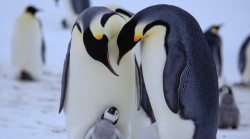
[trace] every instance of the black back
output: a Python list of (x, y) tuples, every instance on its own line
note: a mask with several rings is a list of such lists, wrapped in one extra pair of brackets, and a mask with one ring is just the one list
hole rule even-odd
[(213, 26), (204, 33), (204, 35), (210, 47), (216, 66), (217, 70), (217, 75), (220, 76), (221, 76), (222, 68), (222, 57), (221, 46), (222, 48), (221, 43), (222, 45), (221, 41), (221, 37), (218, 35), (212, 33), (211, 30), (213, 27), (218, 29), (220, 28), (216, 27)]
[(118, 38), (119, 50), (121, 53), (133, 48), (127, 46), (135, 46), (134, 37), (134, 29), (139, 22), (145, 22), (149, 24), (144, 30), (144, 34), (152, 27), (156, 25), (164, 25), (167, 29), (165, 40), (165, 49), (167, 56), (167, 58), (164, 69), (163, 78), (164, 94), (166, 102), (172, 112), (180, 114), (181, 118), (186, 119), (192, 119), (195, 123), (195, 130), (194, 139), (215, 139), (217, 130), (218, 99), (218, 86), (217, 75), (215, 66), (210, 49), (199, 25), (195, 19), (187, 12), (177, 7), (169, 5), (155, 5), (142, 10), (133, 16), (131, 20), (123, 27)]
[(239, 60), (238, 67), (241, 74), (244, 72), (246, 65), (246, 61), (247, 63), (246, 58), (246, 49), (248, 45), (250, 42), (250, 36), (248, 36), (242, 45), (240, 49), (239, 58)]

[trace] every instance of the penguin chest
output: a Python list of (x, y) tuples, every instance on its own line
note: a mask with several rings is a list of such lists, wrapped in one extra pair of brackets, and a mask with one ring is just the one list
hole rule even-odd
[(67, 93), (65, 102), (64, 109), (67, 119), (67, 123), (68, 127), (72, 129), (72, 133), (74, 128), (78, 131), (77, 135), (81, 136), (85, 134), (88, 129), (102, 114), (105, 109), (110, 106), (114, 106), (117, 107), (120, 113), (120, 117), (117, 126), (121, 131), (125, 135), (129, 135), (130, 127), (135, 100), (135, 74), (134, 72), (135, 68), (133, 64), (132, 64), (135, 60), (131, 58), (126, 61), (126, 64), (120, 65), (118, 74), (120, 76), (116, 76), (112, 73), (100, 62), (95, 60), (90, 57), (86, 51), (85, 46), (72, 38), (70, 54), (70, 60)]
[[(193, 137), (194, 129), (195, 128), (193, 122), (190, 120), (184, 120), (180, 118), (179, 114), (174, 114), (169, 108), (166, 103), (164, 95), (163, 84), (163, 77), (164, 67), (167, 59), (166, 51), (164, 46), (165, 42), (165, 36), (166, 28), (160, 26), (152, 28), (158, 33), (153, 35), (152, 35), (143, 39), (141, 48), (142, 60), (142, 64), (144, 79), (147, 91), (152, 108), (155, 116), (159, 134), (160, 138), (168, 138), (188, 139)], [(180, 129), (184, 129), (181, 132)]]
[(21, 70), (25, 70), (31, 73), (32, 74), (39, 74), (39, 71), (41, 71), (42, 67), (41, 47), (42, 43), (42, 37), (39, 24), (37, 20), (33, 17), (30, 17), (30, 15), (20, 15), (22, 16), (18, 18), (14, 27), (13, 35), (12, 40), (12, 60), (15, 70), (19, 71)]

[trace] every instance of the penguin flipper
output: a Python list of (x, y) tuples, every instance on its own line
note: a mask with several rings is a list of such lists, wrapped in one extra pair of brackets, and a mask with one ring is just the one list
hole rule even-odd
[(243, 73), (245, 69), (246, 59), (246, 51), (245, 53), (248, 44), (250, 40), (250, 35), (244, 42), (240, 50), (239, 57), (239, 66), (238, 64), (240, 72), (241, 73)]
[(41, 50), (42, 48), (41, 54), (42, 52), (41, 56), (42, 54), (42, 61), (44, 65), (46, 62), (45, 57), (45, 53), (46, 49), (44, 39), (42, 37), (42, 45)]
[(184, 45), (180, 44), (174, 44), (169, 46), (167, 54), (167, 58), (164, 69), (163, 76), (163, 87), (165, 99), (168, 106), (172, 112), (177, 113), (178, 113), (179, 109), (179, 93), (180, 77), (184, 68), (186, 64), (186, 57), (184, 49)]
[(71, 42), (70, 40), (68, 47), (66, 57), (64, 63), (63, 73), (62, 75), (61, 90), (61, 96), (59, 109), (59, 113), (61, 112), (63, 107), (66, 94), (67, 85), (68, 77), (69, 64), (70, 60), (70, 50)]
[(146, 113), (148, 117), (149, 117), (152, 123), (154, 123), (156, 121), (154, 115), (152, 108), (147, 92), (145, 84), (143, 75), (142, 66), (140, 66), (140, 72), (141, 88), (141, 96), (142, 100), (141, 101), (141, 105), (143, 109)]
[(142, 98), (141, 96), (143, 95), (141, 93), (142, 89), (141, 82), (140, 71), (136, 57), (135, 55), (135, 69), (136, 81), (136, 85), (137, 99), (137, 110), (140, 110)]

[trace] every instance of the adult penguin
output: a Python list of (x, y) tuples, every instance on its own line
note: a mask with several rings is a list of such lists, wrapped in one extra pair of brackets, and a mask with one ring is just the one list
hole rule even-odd
[(223, 84), (222, 69), (222, 41), (220, 36), (219, 33), (218, 33), (221, 26), (222, 25), (214, 25), (210, 27), (204, 34), (205, 37), (209, 45), (215, 62), (217, 73), (219, 85), (220, 88)]
[(38, 80), (40, 79), (42, 75), (43, 65), (45, 62), (45, 45), (41, 29), (41, 22), (36, 18), (35, 14), (39, 11), (36, 7), (32, 6), (27, 6), (24, 11), (17, 19), (14, 26), (12, 41), (12, 60), (14, 71), (15, 77), (22, 80)]
[(242, 45), (241, 49), (240, 50), (239, 57), (239, 61), (238, 65), (242, 80), (241, 84), (245, 86), (250, 85), (250, 36), (248, 36)]
[(71, 27), (75, 24), (74, 23), (78, 16), (80, 14), (86, 9), (90, 7), (90, 1), (88, 0), (63, 0), (66, 12), (66, 17), (62, 22), (63, 27), (66, 28), (73, 28)]
[(124, 26), (119, 34), (117, 41), (119, 49), (119, 54), (118, 65), (123, 56), (132, 49), (137, 42), (141, 40), (142, 67), (145, 84), (156, 121), (160, 139), (170, 138), (174, 139), (215, 139), (217, 130), (218, 98), (218, 86), (215, 65), (206, 40), (201, 29), (195, 18), (185, 11), (175, 6), (161, 4), (148, 7), (140, 11), (131, 18)]
[(120, 111), (120, 118), (116, 125), (126, 139), (130, 138), (131, 132), (131, 125), (136, 99), (136, 73), (135, 71), (136, 67), (133, 54), (131, 51), (125, 58), (118, 68), (117, 62), (118, 56), (117, 36), (120, 30), (125, 23), (125, 20), (119, 15), (105, 7), (93, 7), (85, 10), (79, 16), (72, 30), (72, 35), (65, 60), (62, 81), (61, 100), (59, 112), (64, 108), (64, 112), (66, 117), (66, 121), (68, 136), (69, 139), (82, 139), (82, 137), (86, 135), (87, 130), (92, 126), (97, 119), (96, 115), (101, 115), (106, 108), (110, 106), (115, 106)]
[[(135, 53), (135, 61), (140, 68), (139, 71), (139, 75), (141, 80), (140, 85), (141, 89), (137, 91), (141, 91), (141, 96), (140, 100), (141, 104), (140, 105), (140, 109), (135, 108), (134, 119), (133, 117), (132, 128), (132, 139), (136, 138), (138, 133), (143, 129), (149, 126), (156, 121), (155, 120), (152, 110), (151, 104), (150, 104), (145, 85), (143, 78), (141, 64), (140, 45), (140, 43), (136, 43), (138, 44), (133, 48), (133, 52)], [(121, 6), (116, 4), (109, 4), (105, 6), (107, 7), (123, 17), (126, 21), (129, 21), (130, 19), (134, 14), (128, 10)]]

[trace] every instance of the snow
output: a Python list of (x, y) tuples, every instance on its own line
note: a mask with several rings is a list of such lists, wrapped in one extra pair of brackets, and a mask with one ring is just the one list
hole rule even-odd
[[(70, 30), (62, 30), (60, 23), (65, 14), (62, 1), (57, 7), (53, 0), (24, 0), (20, 1), (2, 0), (0, 2), (0, 49), (0, 132), (1, 138), (11, 139), (26, 138), (37, 138), (56, 139), (54, 138), (66, 139), (65, 118), (63, 114), (58, 114), (59, 101), (60, 97), (60, 86), (63, 62), (65, 56), (68, 43), (70, 39)], [(240, 81), (240, 78), (237, 66), (238, 55), (239, 49), (244, 40), (250, 33), (250, 20), (249, 16), (250, 10), (249, 8), (250, 4), (250, 0), (227, 0), (215, 1), (217, 0), (203, 1), (195, 0), (181, 1), (153, 0), (155, 1), (131, 0), (92, 0), (92, 5), (104, 5), (110, 3), (116, 3), (121, 5), (134, 12), (151, 5), (156, 4), (163, 3), (175, 5), (184, 9), (193, 15), (200, 24), (201, 28), (205, 31), (211, 24), (224, 24), (220, 31), (223, 41), (223, 48), (224, 64), (223, 73), (228, 84), (233, 84)], [(31, 4), (42, 9), (42, 12), (37, 14), (43, 24), (43, 31), (47, 48), (47, 62), (43, 73), (43, 77), (41, 81), (33, 82), (21, 82), (14, 79), (12, 73), (10, 54), (12, 30), (16, 17), (22, 12), (25, 6)], [(240, 127), (236, 130), (228, 129), (222, 130), (218, 130), (218, 139), (250, 139), (250, 88), (245, 88), (233, 87), (235, 98), (240, 110), (241, 117), (240, 122)]]

